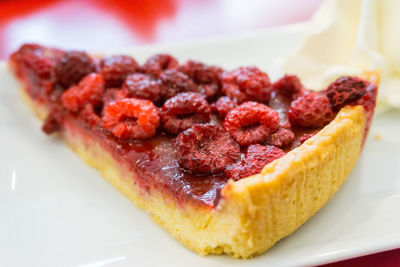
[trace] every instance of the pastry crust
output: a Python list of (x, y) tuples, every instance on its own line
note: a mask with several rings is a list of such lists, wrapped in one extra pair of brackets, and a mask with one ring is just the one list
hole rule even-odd
[[(152, 219), (162, 226), (173, 236), (188, 247), (202, 255), (224, 253), (240, 258), (248, 258), (264, 252), (282, 238), (290, 234), (298, 228), (322, 207), (334, 194), (343, 183), (353, 168), (361, 151), (366, 121), (366, 115), (363, 106), (347, 106), (338, 113), (335, 119), (303, 144), (280, 158), (265, 166), (261, 173), (235, 182), (230, 180), (221, 191), (221, 199), (217, 207), (211, 210), (194, 205), (177, 206), (176, 202), (161, 192), (154, 190), (149, 194), (144, 192), (134, 183), (136, 174), (115, 160), (111, 154), (88, 133), (76, 126), (73, 121), (67, 121), (60, 134), (67, 144), (91, 166), (100, 170), (104, 178), (139, 207), (143, 209), (151, 215)], [(36, 103), (22, 90), (23, 97), (39, 118), (44, 119), (48, 110)]]
[[(77, 131), (73, 125), (67, 125), (61, 135), (68, 145), (91, 166), (100, 170), (104, 178), (138, 206), (151, 214), (152, 218), (186, 246), (202, 255), (226, 253), (236, 257), (247, 258), (262, 253), (279, 240), (293, 232), (323, 206), (333, 195), (349, 175), (359, 155), (365, 126), (365, 117), (362, 105), (343, 108), (332, 122), (310, 139), (281, 158), (267, 165), (260, 174), (235, 182), (231, 181), (222, 189), (222, 198), (218, 206), (212, 211), (193, 206), (177, 207), (174, 201), (154, 192), (150, 195), (141, 193), (141, 190), (124, 177), (134, 178), (132, 173), (126, 168), (122, 166), (105, 150), (86, 133)], [(25, 93), (25, 98), (41, 119), (45, 118), (45, 111), (32, 103)]]

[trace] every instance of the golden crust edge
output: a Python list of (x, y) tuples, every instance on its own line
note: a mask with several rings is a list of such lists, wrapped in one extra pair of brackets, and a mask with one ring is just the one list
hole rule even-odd
[[(140, 189), (123, 178), (130, 175), (122, 170), (115, 160), (97, 144), (88, 145), (74, 136), (62, 135), (70, 148), (83, 158), (89, 165), (100, 170), (104, 178), (112, 184), (138, 206), (148, 212), (155, 221), (186, 246), (202, 255), (226, 253), (234, 257), (247, 258), (264, 252), (282, 238), (293, 232), (305, 222), (329, 200), (345, 180), (358, 159), (365, 125), (365, 114), (361, 106), (343, 108), (332, 122), (301, 146), (293, 150), (283, 157), (267, 165), (260, 174), (235, 182), (229, 182), (222, 192), (223, 198), (217, 208), (211, 211), (188, 205), (184, 208), (176, 206), (175, 202), (160, 194), (145, 195)], [(39, 118), (44, 119), (47, 112), (43, 107), (35, 105), (23, 89), (22, 96)]]
[(261, 173), (234, 183), (230, 183), (223, 190), (222, 194), (224, 199), (221, 203), (221, 218), (234, 209), (241, 223), (237, 230), (240, 238), (236, 237), (233, 244), (235, 256), (247, 258), (264, 252), (278, 241), (296, 230), (326, 204), (347, 178), (357, 161), (360, 152), (365, 123), (365, 114), (362, 106), (343, 108), (334, 120), (317, 134), (308, 140), (301, 146), (291, 151), (283, 157), (265, 166)]

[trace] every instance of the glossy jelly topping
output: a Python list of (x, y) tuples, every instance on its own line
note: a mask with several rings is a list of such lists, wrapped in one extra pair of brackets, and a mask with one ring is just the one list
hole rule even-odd
[(367, 129), (373, 114), (377, 90), (375, 85), (357, 77), (341, 77), (324, 90), (319, 92), (309, 91), (303, 86), (297, 76), (287, 75), (272, 83), (267, 74), (256, 67), (243, 67), (228, 71), (196, 61), (189, 61), (181, 65), (174, 57), (164, 54), (152, 56), (142, 67), (131, 56), (117, 55), (98, 59), (78, 51), (64, 51), (33, 44), (25, 44), (10, 57), (10, 65), (19, 79), (24, 82), (26, 91), (33, 100), (47, 109), (49, 114), (42, 128), (47, 134), (64, 130), (66, 124), (70, 129), (83, 132), (112, 154), (116, 161), (136, 174), (132, 182), (148, 193), (161, 192), (174, 199), (181, 206), (190, 203), (210, 208), (215, 207), (220, 199), (220, 191), (229, 179), (239, 180), (260, 172), (264, 166), (300, 145), (331, 121), (342, 106), (359, 104), (364, 106), (368, 117)]

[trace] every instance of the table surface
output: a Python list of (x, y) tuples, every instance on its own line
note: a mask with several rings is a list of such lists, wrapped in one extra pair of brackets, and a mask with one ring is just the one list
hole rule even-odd
[[(106, 0), (88, 0), (84, 1), (64, 0), (2, 0), (0, 4), (0, 60), (6, 59), (10, 53), (26, 42), (36, 42), (47, 45), (68, 49), (80, 49), (98, 52), (154, 43), (171, 43), (238, 33), (299, 22), (307, 21), (321, 4), (323, 0), (306, 0), (302, 1), (290, 0), (273, 1), (251, 0), (139, 0), (126, 1)], [(400, 265), (400, 249), (399, 249), (325, 265), (330, 267), (349, 266), (395, 266)]]

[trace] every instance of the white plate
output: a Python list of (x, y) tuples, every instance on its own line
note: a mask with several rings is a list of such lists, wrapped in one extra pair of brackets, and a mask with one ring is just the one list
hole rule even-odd
[[(151, 221), (148, 215), (137, 208), (102, 178), (99, 173), (86, 165), (58, 139), (45, 136), (40, 129), (41, 124), (20, 99), (16, 83), (7, 70), (5, 64), (0, 65), (0, 266), (189, 266), (232, 266), (244, 264), (242, 260), (234, 260), (227, 256), (213, 256), (201, 257), (187, 249), (169, 236), (165, 231)], [(246, 266), (275, 266), (320, 264), (398, 247), (400, 246), (400, 122), (400, 112), (393, 111), (376, 117), (363, 153), (348, 180), (334, 197), (325, 207), (293, 234), (276, 244), (272, 249), (258, 257), (246, 261)], [(161, 46), (133, 49), (128, 50), (141, 61), (157, 51), (167, 51), (182, 59), (191, 58), (232, 68), (237, 66), (254, 64), (269, 72), (273, 78), (279, 75), (277, 60), (288, 53), (298, 41), (303, 26), (296, 26), (283, 29), (258, 32), (221, 40), (203, 41), (192, 44)], [(379, 141), (374, 138), (378, 133), (383, 138)]]

